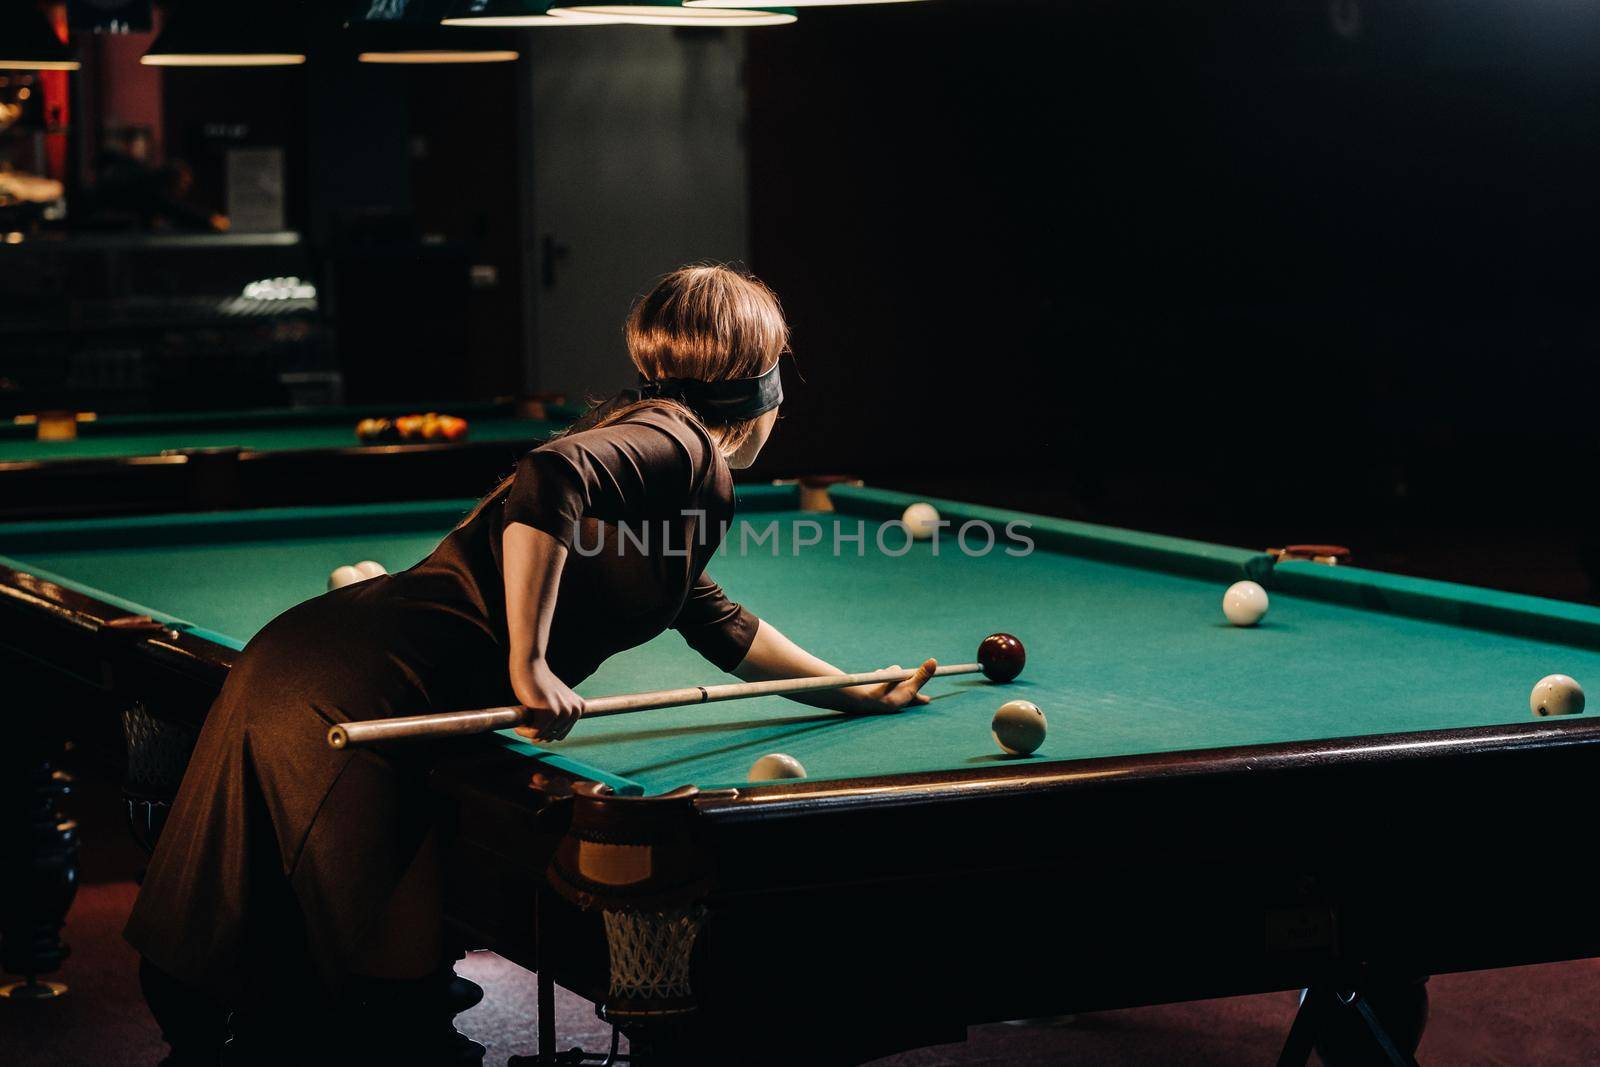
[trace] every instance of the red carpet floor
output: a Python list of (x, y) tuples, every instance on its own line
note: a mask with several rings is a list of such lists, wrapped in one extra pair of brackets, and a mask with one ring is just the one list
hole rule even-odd
[[(1096, 1014), (1059, 1027), (1002, 1025), (973, 1028), (966, 1043), (925, 1049), (877, 1061), (874, 1067), (943, 1067), (947, 1065), (1074, 1065), (1078, 1067), (1272, 1064), (1294, 1009), (1293, 994), (1278, 994)], [(136, 990), (135, 957), (118, 936), (134, 894), (132, 882), (116, 881), (83, 886), (67, 932), (75, 952), (60, 976), (73, 988), (58, 1001), (28, 1004), (0, 1002), (0, 1065), (6, 1067), (107, 1067), (156, 1064), (163, 1048)], [(1600, 1019), (1593, 1006), (1600, 989), (1600, 960), (1441, 977), (1430, 983), (1434, 1015), (1418, 1058), (1427, 1067), (1585, 1067), (1600, 1062)], [(533, 1052), (534, 983), (528, 973), (488, 952), (464, 960), (461, 969), (488, 990), (485, 1002), (459, 1019), (461, 1028), (491, 1048), (488, 1064), (501, 1064), (509, 1054)], [(563, 1049), (575, 1043), (597, 1050), (609, 1041), (609, 1032), (585, 1002), (564, 995), (557, 1004)], [(762, 1050), (752, 1050), (752, 1062), (763, 1061)]]

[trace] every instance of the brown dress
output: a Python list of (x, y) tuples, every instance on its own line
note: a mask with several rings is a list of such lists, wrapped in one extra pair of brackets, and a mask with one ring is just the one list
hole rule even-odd
[(608, 657), (675, 627), (712, 664), (729, 671), (744, 658), (758, 623), (702, 573), (734, 512), (731, 473), (701, 423), (674, 405), (651, 405), (605, 427), (570, 434), (524, 455), (511, 486), (496, 494), (413, 569), (329, 592), (288, 611), (266, 626), (245, 649), (210, 712), (124, 935), (153, 964), (179, 979), (237, 996), (243, 972), (260, 970), (261, 954), (299, 954), (330, 986), (342, 981), (436, 818), (424, 783), (431, 747), (417, 743), (380, 750), (331, 750), (324, 739), (330, 723), (511, 703), (500, 531), (513, 521), (543, 530), (569, 546), (546, 654), (559, 678), (576, 685)]

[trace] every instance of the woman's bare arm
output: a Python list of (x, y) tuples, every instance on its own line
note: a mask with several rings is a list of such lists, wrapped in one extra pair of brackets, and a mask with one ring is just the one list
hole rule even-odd
[[(763, 619), (745, 658), (732, 672), (744, 681), (756, 681), (846, 673), (806, 651)], [(921, 665), (916, 674), (902, 682), (852, 687), (792, 695), (790, 699), (814, 706), (859, 714), (869, 714), (899, 711), (906, 707), (928, 703), (929, 698), (919, 692), (937, 668), (936, 660), (928, 659)]]
[(545, 655), (567, 548), (550, 535), (525, 524), (512, 522), (504, 528), (502, 546), (509, 644), (509, 670), (512, 687), (518, 701), (530, 709), (529, 725), (516, 728), (523, 736), (546, 741), (561, 740), (578, 723), (584, 702), (548, 668)]

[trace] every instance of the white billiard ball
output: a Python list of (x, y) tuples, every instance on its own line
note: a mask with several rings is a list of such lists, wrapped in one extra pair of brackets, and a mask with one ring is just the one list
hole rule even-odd
[(780, 753), (772, 753), (762, 757), (755, 762), (750, 769), (748, 776), (749, 782), (757, 782), (806, 778), (806, 772), (802, 764), (792, 756)]
[(1584, 712), (1585, 696), (1582, 688), (1572, 677), (1562, 674), (1553, 674), (1543, 678), (1534, 686), (1530, 696), (1530, 708), (1536, 717), (1574, 715)]
[(1027, 755), (1037, 750), (1045, 740), (1047, 729), (1046, 721), (1041, 709), (1031, 702), (1024, 700), (1013, 700), (1002, 705), (995, 714), (992, 723), (992, 731), (995, 741), (1004, 752), (1013, 755)]
[(330, 591), (342, 588), (362, 581), (366, 577), (356, 567), (347, 565), (336, 568), (329, 576), (327, 587)]
[(917, 502), (908, 506), (903, 513), (901, 521), (906, 527), (912, 538), (916, 540), (927, 540), (935, 534), (940, 517), (937, 509), (925, 502)]
[(365, 560), (354, 565), (355, 569), (360, 573), (364, 579), (387, 574), (386, 568), (380, 563), (370, 560)]
[(1248, 627), (1256, 625), (1268, 612), (1269, 600), (1266, 590), (1259, 584), (1253, 581), (1245, 580), (1236, 583), (1229, 587), (1224, 596), (1222, 604), (1224, 613), (1228, 621), (1235, 626)]

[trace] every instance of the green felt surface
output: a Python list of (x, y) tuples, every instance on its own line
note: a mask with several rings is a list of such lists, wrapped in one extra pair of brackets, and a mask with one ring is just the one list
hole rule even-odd
[[(935, 681), (932, 705), (894, 716), (850, 718), (772, 698), (593, 720), (555, 747), (560, 762), (618, 785), (653, 793), (691, 782), (706, 788), (742, 783), (749, 764), (779, 750), (800, 759), (814, 778), (840, 778), (993, 764), (1001, 758), (987, 724), (1004, 699), (1027, 698), (1044, 708), (1051, 734), (1034, 760), (1068, 759), (1528, 721), (1528, 690), (1546, 673), (1600, 679), (1596, 610), (1363, 571), (1298, 564), (1261, 575), (1275, 583), (1271, 610), (1261, 627), (1237, 630), (1224, 621), (1219, 604), (1226, 583), (1258, 569), (1258, 554), (1203, 545), (1183, 561), (1169, 558), (1183, 543), (1152, 543), (1147, 535), (1035, 519), (1041, 544), (1071, 533), (1083, 554), (1041, 550), (1021, 559), (998, 551), (973, 559), (945, 540), (938, 555), (924, 542), (898, 558), (877, 550), (878, 516), (892, 512), (898, 497), (861, 490), (838, 497), (848, 512), (827, 517), (755, 508), (783, 506), (790, 493), (746, 493), (744, 520), (709, 571), (739, 600), (804, 645), (849, 671), (935, 658), (968, 662), (985, 633), (1007, 629), (1027, 643), (1030, 663), (1021, 680), (1003, 687), (978, 679)], [(275, 523), (211, 516), (232, 537), (191, 524), (181, 545), (178, 522), (104, 521), (73, 539), (40, 527), (0, 529), (0, 554), (243, 640), (278, 611), (320, 590), (333, 565), (371, 557), (396, 570), (424, 554), (465, 505), (307, 510)], [(704, 683), (713, 673), (673, 632), (614, 658), (578, 688), (593, 695)], [(741, 531), (764, 532), (776, 521), (778, 538), (753, 544)], [(847, 539), (835, 554), (834, 534), (866, 532), (864, 548)], [(970, 509), (942, 504), (946, 517), (970, 517)], [(796, 546), (821, 530), (822, 544)], [(539, 749), (507, 739), (533, 756)]]
[(200, 631), (238, 649), (270, 620), (298, 603), (323, 593), (333, 568), (373, 559), (394, 573), (422, 560), (472, 505), (472, 500), (368, 507), (284, 509), (280, 511), (0, 525), (0, 562), (56, 579), (79, 590)]
[[(78, 438), (66, 441), (35, 440), (31, 427), (7, 426), (0, 435), (0, 462), (32, 462), (73, 459), (100, 459), (155, 455), (171, 450), (240, 448), (263, 451), (359, 447), (354, 427), (361, 418), (391, 416), (399, 412), (390, 408), (340, 408), (303, 411), (244, 411), (225, 415), (113, 416), (81, 424)], [(513, 418), (503, 407), (484, 405), (443, 405), (439, 410), (470, 419), (468, 441), (497, 442), (540, 441), (561, 428), (567, 422)]]

